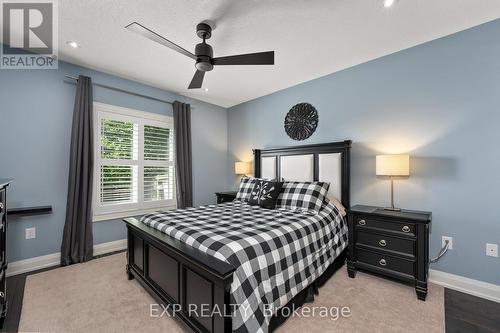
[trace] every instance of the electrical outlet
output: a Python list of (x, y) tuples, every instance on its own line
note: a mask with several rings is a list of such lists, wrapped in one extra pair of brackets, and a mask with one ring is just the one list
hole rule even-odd
[(25, 231), (25, 239), (32, 239), (36, 238), (36, 228), (32, 227), (34, 228), (26, 228)]
[(453, 238), (448, 236), (442, 236), (442, 247), (444, 248), (446, 244), (447, 243), (444, 241), (448, 240), (449, 244), (448, 242), (449, 246), (448, 244), (448, 249), (451, 250), (453, 249)]
[(494, 257), (498, 257), (498, 246), (499, 245), (495, 244), (486, 243), (486, 255), (489, 256)]

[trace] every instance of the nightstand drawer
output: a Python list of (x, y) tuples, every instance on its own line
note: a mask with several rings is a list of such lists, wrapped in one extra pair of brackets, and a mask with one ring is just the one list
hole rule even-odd
[(236, 197), (237, 192), (233, 191), (229, 192), (216, 192), (217, 204), (234, 201)]
[(230, 197), (224, 196), (217, 198), (217, 203), (231, 202), (235, 199)]
[(357, 251), (357, 261), (360, 263), (364, 263), (373, 266), (410, 275), (414, 275), (414, 261), (398, 258), (393, 256), (380, 254), (359, 249)]
[(415, 241), (411, 239), (399, 238), (376, 233), (372, 233), (359, 231), (358, 230), (356, 240), (357, 244), (373, 247), (382, 250), (393, 251), (398, 253), (404, 255), (412, 257), (415, 255)]
[(354, 225), (361, 230), (364, 228), (369, 229), (374, 229), (396, 233), (407, 236), (415, 236), (415, 226), (413, 223), (409, 223), (401, 221), (394, 221), (390, 220), (376, 219), (364, 216), (355, 216)]

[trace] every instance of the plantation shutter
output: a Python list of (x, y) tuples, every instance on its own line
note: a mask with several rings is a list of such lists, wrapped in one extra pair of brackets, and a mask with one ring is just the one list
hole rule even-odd
[(173, 144), (172, 130), (168, 128), (164, 128), (146, 125), (144, 127), (144, 201), (173, 200), (174, 188)]
[(138, 181), (137, 166), (129, 164), (138, 157), (138, 125), (131, 122), (113, 120), (101, 118), (101, 166), (100, 189), (100, 201), (101, 205), (112, 205), (137, 202), (137, 195)]
[(120, 108), (95, 103), (95, 108), (98, 113), (96, 119), (99, 137), (95, 138), (95, 166), (94, 220), (100, 220), (125, 216), (131, 216), (150, 211), (175, 208), (175, 177), (173, 129), (173, 124), (170, 117), (152, 115), (139, 111), (137, 116), (130, 110), (122, 114), (116, 110), (125, 112)]

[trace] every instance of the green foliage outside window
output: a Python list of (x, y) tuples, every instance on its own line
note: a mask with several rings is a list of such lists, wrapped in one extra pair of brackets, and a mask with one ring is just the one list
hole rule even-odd
[[(107, 160), (132, 160), (137, 157), (137, 140), (137, 126), (130, 122), (105, 119), (101, 120), (101, 158)], [(123, 202), (131, 202), (134, 191), (133, 167), (124, 165), (120, 166), (102, 165), (101, 170), (101, 203), (108, 204)], [(173, 161), (171, 129), (144, 125), (144, 160), (161, 161)], [(170, 167), (151, 167), (144, 168), (144, 189), (145, 201), (156, 200), (164, 200), (173, 196), (173, 184), (172, 171)]]
[[(101, 126), (101, 159), (120, 159), (129, 160), (133, 158), (133, 152), (134, 126), (132, 123), (106, 119), (102, 119)], [(101, 203), (108, 203), (130, 201), (132, 200), (133, 178), (133, 171), (131, 166), (102, 166), (101, 171)]]

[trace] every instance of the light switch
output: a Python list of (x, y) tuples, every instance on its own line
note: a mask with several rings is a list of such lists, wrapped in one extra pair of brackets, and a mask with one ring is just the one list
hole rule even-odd
[(36, 238), (36, 228), (32, 227), (34, 228), (26, 228), (25, 231), (25, 239), (32, 239)]

